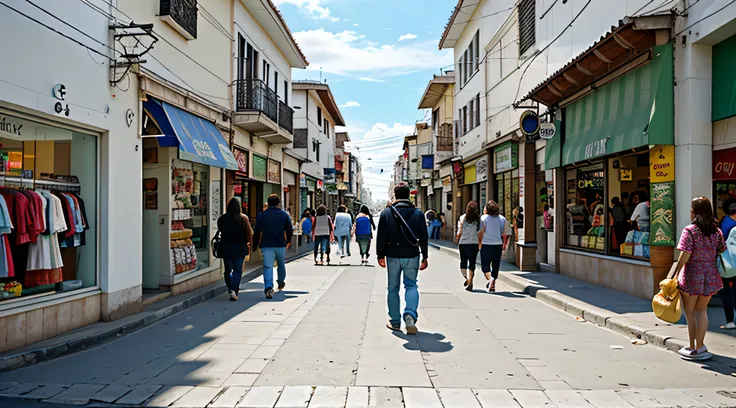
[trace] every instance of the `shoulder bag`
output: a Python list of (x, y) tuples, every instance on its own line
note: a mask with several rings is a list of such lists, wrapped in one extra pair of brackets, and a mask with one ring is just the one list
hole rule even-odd
[(717, 264), (718, 262), (718, 271), (722, 277), (727, 279), (736, 277), (736, 228), (732, 229), (726, 242), (726, 250), (718, 255)]
[(215, 258), (221, 258), (220, 253), (220, 246), (222, 235), (220, 230), (218, 230), (212, 239), (211, 242), (212, 253)]
[(392, 204), (389, 208), (403, 235), (406, 240), (411, 246), (416, 247), (419, 245), (419, 240), (401, 215), (395, 207)]

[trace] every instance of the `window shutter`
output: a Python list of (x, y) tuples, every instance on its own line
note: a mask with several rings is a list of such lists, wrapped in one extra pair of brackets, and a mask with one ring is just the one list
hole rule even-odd
[(519, 56), (524, 55), (526, 51), (533, 47), (535, 43), (535, 31), (536, 15), (535, 10), (536, 0), (521, 0), (518, 9), (519, 31)]

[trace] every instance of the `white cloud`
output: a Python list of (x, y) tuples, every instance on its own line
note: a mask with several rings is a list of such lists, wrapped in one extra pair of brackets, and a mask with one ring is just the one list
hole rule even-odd
[(274, 4), (278, 6), (282, 4), (290, 4), (302, 10), (306, 14), (312, 18), (317, 19), (326, 19), (334, 22), (339, 21), (339, 18), (332, 16), (329, 8), (322, 6), (323, 0), (274, 0)]
[(414, 34), (409, 33), (407, 34), (402, 35), (399, 37), (399, 41), (410, 40), (415, 39), (418, 37)]
[(356, 23), (353, 24), (354, 27), (358, 27), (360, 25)]
[(369, 77), (359, 77), (361, 78), (357, 78), (361, 81), (371, 82), (382, 83), (386, 81), (380, 79)]
[(356, 101), (349, 101), (342, 105), (340, 105), (340, 108), (346, 108), (357, 107), (361, 107), (360, 103), (359, 103)]
[(377, 44), (367, 40), (365, 36), (354, 31), (331, 32), (321, 28), (317, 30), (302, 31), (293, 34), (310, 61), (310, 69), (315, 70), (321, 68), (327, 72), (340, 75), (352, 76), (357, 73), (370, 73), (370, 75), (355, 75), (364, 80), (370, 80), (362, 78), (381, 78), (411, 73), (422, 70), (438, 68), (452, 63), (452, 52), (436, 50), (436, 42), (417, 42), (405, 45)]

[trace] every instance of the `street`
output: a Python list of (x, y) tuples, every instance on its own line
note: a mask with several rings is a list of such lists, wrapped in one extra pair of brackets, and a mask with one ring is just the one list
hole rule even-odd
[[(239, 302), (229, 302), (225, 294), (147, 328), (100, 347), (46, 363), (0, 374), (0, 394), (20, 393), (25, 400), (0, 400), (2, 407), (37, 408), (39, 399), (59, 405), (107, 403), (164, 407), (403, 407), (555, 407), (609, 407), (736, 406), (736, 380), (731, 375), (680, 360), (677, 355), (649, 345), (632, 345), (627, 338), (589, 323), (581, 322), (534, 299), (499, 286), (496, 294), (483, 293), (484, 277), (476, 277), (474, 294), (464, 290), (456, 259), (431, 249), (429, 269), (420, 273), (419, 286), (421, 292), (417, 337), (387, 330), (385, 270), (375, 266), (359, 266), (358, 245), (352, 244), (353, 257), (342, 259), (344, 265), (314, 266), (310, 256), (288, 264), (287, 288), (268, 302), (263, 297), (261, 279), (244, 284)], [(341, 260), (333, 254), (333, 264)]]

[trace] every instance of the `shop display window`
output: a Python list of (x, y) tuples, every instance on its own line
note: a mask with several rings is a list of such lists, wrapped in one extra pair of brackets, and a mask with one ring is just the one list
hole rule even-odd
[(723, 220), (727, 213), (726, 211), (732, 203), (736, 203), (736, 180), (729, 180), (725, 181), (716, 181), (714, 184), (714, 189), (716, 196), (714, 201), (715, 213), (719, 222)]
[(173, 274), (178, 274), (198, 270), (209, 266), (209, 226), (208, 221), (209, 211), (209, 167), (180, 160), (176, 160), (172, 172), (172, 198), (173, 203), (171, 229), (171, 266)]
[(611, 232), (611, 238), (607, 242), (609, 254), (648, 260), (650, 253), (650, 209), (649, 200), (650, 180), (649, 151), (637, 154), (609, 159), (608, 164), (609, 168), (607, 181), (608, 191), (609, 220), (607, 221)]
[(3, 123), (12, 123), (16, 131), (5, 129), (0, 130), (0, 255), (0, 304), (7, 304), (29, 298), (35, 298), (97, 286), (97, 214), (98, 140), (96, 136), (74, 132), (25, 120), (2, 116)]
[(514, 219), (513, 214), (513, 210), (519, 207), (519, 169), (515, 169), (510, 171), (504, 172), (496, 175), (494, 194), (495, 192), (495, 201), (499, 204), (501, 213), (506, 219), (510, 221)]
[(604, 199), (604, 163), (598, 163), (579, 167), (567, 168), (566, 173), (566, 207), (565, 211), (566, 221), (565, 242), (566, 246), (601, 252), (605, 251), (605, 237), (606, 229), (605, 224), (606, 207)]

